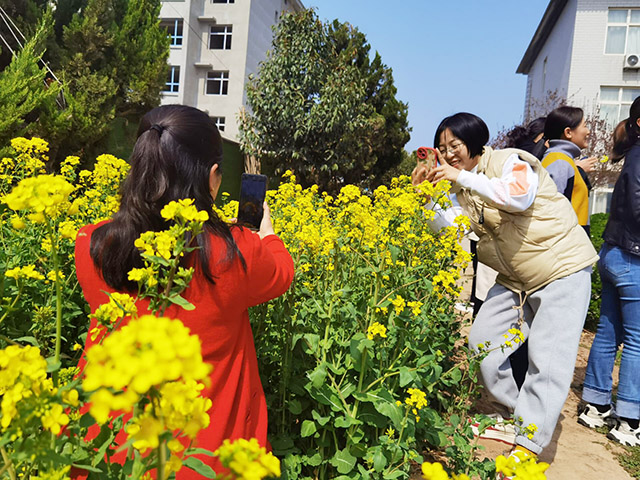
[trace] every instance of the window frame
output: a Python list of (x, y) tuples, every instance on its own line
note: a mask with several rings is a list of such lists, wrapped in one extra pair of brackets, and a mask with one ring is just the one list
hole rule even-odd
[[(213, 70), (207, 72), (205, 79), (205, 95), (212, 96), (224, 96), (228, 95), (229, 79), (229, 71), (219, 70)], [(215, 82), (217, 81), (220, 82), (220, 87), (218, 93), (209, 93), (208, 90), (209, 90), (208, 86), (210, 81)], [(217, 78), (212, 76), (216, 74), (220, 74)]]
[[(184, 20), (181, 18), (169, 18), (167, 19), (161, 19), (160, 25), (167, 30), (167, 35), (170, 39), (170, 47), (177, 47), (181, 48), (183, 44), (184, 34)], [(173, 22), (173, 31), (171, 31), (171, 22)], [(178, 25), (180, 33), (178, 36)]]
[[(603, 50), (604, 55), (619, 55), (640, 54), (640, 51), (627, 51), (628, 43), (629, 27), (635, 27), (640, 28), (640, 18), (636, 21), (632, 22), (632, 16), (631, 11), (635, 10), (640, 11), (640, 7), (629, 7), (623, 8), (617, 7), (613, 7), (607, 9), (607, 18), (605, 34), (605, 40)], [(609, 27), (625, 27), (624, 40), (624, 45), (623, 52), (607, 52), (607, 45), (609, 38)], [(612, 11), (626, 11), (626, 19), (624, 23), (620, 22), (611, 22), (609, 19), (609, 13)]]
[(170, 68), (167, 80), (165, 83), (165, 88), (161, 93), (168, 94), (178, 94), (180, 90), (180, 65), (170, 65)]
[[(628, 117), (628, 112), (629, 108), (635, 99), (636, 98), (640, 97), (640, 87), (601, 85), (598, 100), (598, 105), (601, 111), (603, 105), (608, 106), (616, 105), (617, 109), (617, 117), (611, 122), (611, 127), (615, 127), (620, 121)], [(617, 89), (618, 97), (616, 101), (608, 100), (602, 101), (602, 91), (604, 88), (609, 89)], [(624, 99), (624, 90), (637, 91), (638, 97), (633, 98), (629, 101)], [(608, 119), (603, 117), (604, 121)], [(623, 114), (623, 108), (625, 109)]]
[(216, 126), (220, 132), (224, 132), (226, 127), (226, 117), (212, 117), (213, 120)]
[[(208, 45), (209, 50), (231, 50), (232, 46), (233, 25), (221, 25), (215, 24), (210, 26), (209, 30)], [(212, 39), (218, 37), (222, 37), (222, 48), (212, 48)], [(214, 28), (223, 29), (221, 32), (213, 32)]]

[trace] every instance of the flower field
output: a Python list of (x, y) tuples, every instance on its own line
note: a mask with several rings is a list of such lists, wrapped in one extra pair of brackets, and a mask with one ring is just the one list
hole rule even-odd
[[(460, 290), (456, 282), (470, 257), (459, 245), (469, 220), (459, 216), (456, 225), (435, 236), (424, 221), (434, 213), (424, 207), (427, 195), (445, 205), (447, 182), (416, 190), (405, 176), (366, 193), (349, 184), (335, 197), (298, 185), (292, 172), (286, 173), (277, 190), (267, 193), (275, 229), (293, 256), (297, 272), (292, 286), (284, 296), (252, 309), (251, 315), (257, 354), (268, 405), (272, 454), (250, 439), (227, 442), (214, 453), (201, 450), (194, 441), (197, 432), (208, 425), (211, 402), (199, 395), (211, 366), (202, 362), (199, 339), (177, 320), (163, 317), (167, 304), (193, 308), (181, 295), (193, 272), (180, 266), (180, 259), (195, 249), (189, 242), (208, 218), (187, 200), (170, 203), (161, 213), (167, 221), (167, 231), (144, 233), (136, 242), (146, 265), (128, 276), (141, 287), (137, 298), (115, 293), (93, 316), (98, 325), (89, 332), (89, 313), (75, 276), (73, 252), (75, 235), (81, 226), (109, 218), (118, 208), (118, 187), (128, 170), (128, 163), (107, 154), (98, 157), (92, 170), (79, 170), (80, 158), (68, 156), (55, 175), (46, 173), (48, 145), (43, 140), (17, 138), (0, 163), (1, 226), (0, 281), (0, 410), (0, 478), (66, 479), (79, 468), (97, 479), (169, 478), (186, 467), (207, 478), (213, 478), (213, 471), (195, 455), (216, 455), (234, 478), (347, 479), (404, 479), (421, 464), (425, 479), (458, 478), (495, 476), (494, 462), (476, 460), (468, 413), (478, 389), (475, 374), (480, 357), (467, 352), (454, 309)], [(87, 334), (100, 342), (86, 352), (86, 366), (81, 374), (77, 368)], [(219, 215), (234, 218), (238, 204), (224, 198)], [(152, 315), (137, 316), (136, 299), (149, 298)], [(115, 435), (124, 429), (126, 442), (119, 445)], [(542, 478), (533, 474), (516, 472), (519, 478)], [(120, 455), (123, 461), (115, 464), (108, 459)], [(503, 461), (499, 468), (515, 470)]]

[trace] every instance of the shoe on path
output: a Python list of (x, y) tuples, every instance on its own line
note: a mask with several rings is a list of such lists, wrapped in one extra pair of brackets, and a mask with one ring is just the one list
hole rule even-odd
[(608, 438), (618, 443), (628, 446), (640, 446), (640, 427), (634, 429), (624, 420), (618, 418), (616, 425), (607, 435)]
[(505, 419), (499, 414), (489, 414), (488, 417), (495, 421), (495, 425), (489, 426), (480, 434), (480, 422), (475, 422), (471, 423), (471, 428), (475, 437), (483, 439), (490, 439), (502, 442), (511, 445), (515, 445), (516, 429), (512, 420)]
[(613, 427), (616, 423), (616, 417), (612, 407), (610, 406), (608, 410), (602, 413), (598, 411), (596, 407), (588, 403), (583, 408), (578, 417), (578, 423), (589, 428), (593, 429), (606, 426)]

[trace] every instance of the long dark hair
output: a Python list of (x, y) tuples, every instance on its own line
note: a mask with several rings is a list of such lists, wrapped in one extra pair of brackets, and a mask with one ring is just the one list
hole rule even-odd
[(612, 160), (614, 163), (622, 159), (630, 148), (640, 140), (640, 128), (637, 123), (638, 119), (640, 116), (640, 97), (637, 97), (630, 107), (629, 113), (629, 117), (618, 124), (614, 131), (614, 143), (612, 155)]
[(181, 105), (168, 105), (158, 107), (145, 114), (139, 125), (136, 143), (130, 158), (131, 169), (121, 188), (121, 206), (111, 221), (96, 229), (92, 235), (90, 250), (91, 258), (107, 284), (114, 289), (134, 291), (137, 285), (127, 279), (128, 271), (144, 266), (139, 252), (133, 243), (144, 231), (160, 231), (168, 228), (168, 224), (160, 215), (161, 209), (169, 202), (191, 197), (197, 209), (206, 211), (210, 216), (204, 227), (204, 232), (197, 237), (199, 266), (208, 280), (215, 283), (210, 271), (210, 234), (221, 237), (226, 245), (226, 253), (223, 261), (231, 262), (237, 257), (245, 264), (229, 228), (213, 211), (209, 185), (210, 171), (215, 163), (220, 168), (223, 156), (221, 136), (211, 118), (203, 112), (195, 108)]

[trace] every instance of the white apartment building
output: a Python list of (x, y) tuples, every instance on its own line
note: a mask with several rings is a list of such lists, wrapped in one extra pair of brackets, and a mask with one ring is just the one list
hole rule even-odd
[(259, 62), (266, 58), (266, 52), (270, 49), (273, 36), (272, 28), (283, 12), (300, 10), (304, 8), (300, 0), (163, 0), (160, 15), (162, 25), (166, 28), (171, 39), (171, 48), (169, 58), (170, 70), (161, 104), (181, 104), (193, 106), (205, 111), (214, 118), (224, 138), (236, 142), (238, 137), (237, 115), (245, 104), (245, 83), (249, 75), (257, 72)]
[(612, 125), (627, 117), (630, 104), (640, 95), (640, 0), (551, 0), (516, 72), (528, 76), (524, 118), (531, 119), (545, 113), (544, 106), (551, 93), (568, 100), (569, 104), (582, 107), (589, 113), (599, 106), (600, 112)]

